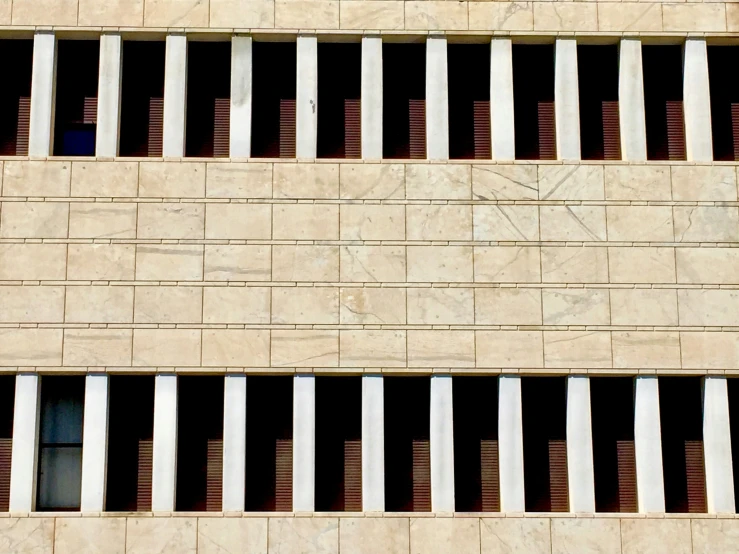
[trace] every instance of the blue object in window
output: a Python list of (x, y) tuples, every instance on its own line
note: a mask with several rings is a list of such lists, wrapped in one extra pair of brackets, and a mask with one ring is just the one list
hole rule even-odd
[(75, 129), (65, 130), (63, 136), (63, 155), (70, 156), (95, 156), (95, 137), (96, 133), (95, 126), (89, 126), (89, 128), (81, 129)]

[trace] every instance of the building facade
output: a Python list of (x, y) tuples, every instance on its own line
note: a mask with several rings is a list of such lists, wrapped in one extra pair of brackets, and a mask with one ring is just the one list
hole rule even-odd
[(5, 65), (0, 103), (0, 553), (486, 554), (497, 553), (739, 553), (739, 302), (738, 93), (731, 77), (739, 61), (739, 7), (729, 2), (354, 0), (0, 0), (0, 49)]

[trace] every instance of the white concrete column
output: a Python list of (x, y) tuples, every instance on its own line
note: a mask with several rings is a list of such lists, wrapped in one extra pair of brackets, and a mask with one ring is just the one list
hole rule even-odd
[(426, 42), (426, 133), (428, 160), (449, 160), (449, 118), (448, 95), (447, 39), (445, 35), (430, 35)]
[(296, 122), (296, 154), (297, 158), (309, 159), (316, 158), (317, 142), (317, 63), (317, 37), (313, 35), (298, 35), (297, 40)]
[(177, 390), (177, 376), (173, 374), (160, 374), (155, 376), (154, 426), (153, 433), (153, 466), (152, 489), (152, 511), (158, 512), (175, 510), (176, 480), (178, 413)]
[(231, 81), (230, 114), (230, 158), (246, 158), (250, 156), (251, 140), (252, 88), (252, 36), (234, 35), (232, 40)]
[(687, 161), (713, 161), (709, 81), (706, 38), (690, 38), (686, 39), (684, 50), (684, 88), (683, 92)]
[(430, 456), (432, 512), (454, 512), (455, 508), (454, 455), (453, 425), (453, 380), (451, 375), (435, 375), (431, 377), (430, 395)]
[(656, 376), (637, 376), (635, 382), (635, 445), (638, 505), (640, 513), (665, 512), (665, 502), (661, 442), (661, 434), (658, 379)]
[(704, 380), (703, 415), (703, 433), (708, 513), (735, 513), (734, 480), (733, 471), (727, 381), (726, 377), (716, 376), (707, 376)]
[(637, 38), (623, 38), (620, 43), (619, 54), (619, 111), (622, 158), (627, 161), (646, 161), (647, 157), (645, 112), (641, 41)]
[(315, 495), (315, 376), (307, 374), (299, 374), (294, 377), (293, 418), (293, 512), (307, 512), (314, 511)]
[(21, 373), (16, 376), (13, 428), (10, 491), (10, 512), (31, 512), (35, 508), (38, 453), (40, 399), (40, 393), (39, 378), (37, 374), (27, 374)]
[(29, 142), (29, 156), (48, 156), (52, 153), (54, 120), (57, 50), (57, 44), (55, 34), (49, 31), (40, 31), (35, 33), (34, 40), (31, 97)]
[(577, 160), (581, 159), (578, 78), (577, 45), (576, 38), (558, 38), (555, 43), (555, 117), (557, 156), (562, 160)]
[(378, 36), (362, 36), (361, 112), (361, 140), (362, 158), (378, 160), (382, 158), (383, 154), (383, 56), (382, 38)]
[(100, 53), (96, 136), (96, 157), (114, 157), (118, 155), (121, 93), (122, 47), (121, 35), (116, 33), (107, 33), (100, 36)]
[(187, 38), (185, 34), (168, 34), (166, 40), (165, 75), (163, 117), (163, 157), (183, 157), (185, 152), (187, 68)]
[(102, 512), (105, 508), (108, 426), (109, 386), (109, 379), (107, 374), (88, 374), (86, 377), (84, 409), (82, 462), (81, 493), (81, 512)]
[(246, 452), (246, 398), (247, 376), (242, 374), (231, 374), (225, 376), (224, 383), (223, 471), (223, 486), (222, 507), (223, 511), (244, 511)]
[(515, 160), (515, 135), (514, 110), (512, 59), (512, 42), (510, 38), (496, 38), (491, 39), (490, 97), (492, 157), (495, 160)]
[(363, 375), (362, 380), (362, 488), (363, 512), (381, 512), (385, 510), (384, 458), (384, 392), (382, 375)]
[(499, 379), (499, 403), (498, 426), (499, 460), (500, 504), (501, 512), (525, 512), (523, 444), (521, 378), (515, 375), (501, 375)]
[(572, 375), (567, 378), (567, 395), (566, 426), (569, 504), (571, 512), (595, 512), (594, 471), (589, 377), (582, 375)]

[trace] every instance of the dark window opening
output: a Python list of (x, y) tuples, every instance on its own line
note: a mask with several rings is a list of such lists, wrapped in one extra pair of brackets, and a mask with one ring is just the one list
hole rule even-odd
[(106, 511), (151, 511), (152, 495), (154, 393), (156, 378), (152, 375), (145, 376), (111, 376), (109, 383), (109, 407), (108, 458), (106, 507)]
[(523, 377), (522, 382), (522, 412), (525, 492), (525, 511), (530, 512), (568, 512), (568, 494), (566, 431), (566, 377)]
[(451, 159), (491, 159), (490, 70), (490, 44), (449, 44), (448, 49), (448, 94), (449, 116), (449, 142)]
[(43, 376), (41, 380), (41, 400), (37, 498), (37, 511), (76, 511), (80, 510), (83, 425), (85, 382), (85, 376)]
[(734, 78), (735, 65), (739, 55), (739, 46), (707, 46), (711, 107), (711, 117), (714, 161), (739, 161), (739, 91), (735, 84)]
[(120, 156), (145, 157), (161, 157), (163, 144), (163, 107), (165, 60), (165, 41), (123, 41), (121, 107)]
[(33, 53), (33, 40), (0, 40), (0, 57), (3, 61), (4, 78), (3, 85), (0, 89), (0, 156), (28, 156), (28, 147), (30, 124), (30, 105)]
[(5, 512), (9, 511), (10, 478), (12, 446), (14, 411), (15, 389), (15, 375), (4, 375), (0, 377), (0, 512)]
[(316, 377), (316, 478), (315, 489), (316, 493), (315, 506), (317, 511), (345, 511), (358, 512), (362, 511), (362, 463), (361, 428), (362, 386), (361, 377)]
[(703, 513), (707, 511), (706, 498), (702, 424), (702, 385), (700, 377), (660, 377), (659, 382), (659, 393), (662, 452), (666, 513)]
[(53, 154), (59, 156), (94, 156), (96, 139), (98, 81), (99, 65), (99, 40), (59, 40), (57, 54), (56, 107)]
[(318, 107), (317, 156), (321, 158), (361, 158), (361, 43), (318, 43)]
[(383, 157), (390, 159), (426, 159), (426, 118), (425, 114), (426, 48), (425, 44), (402, 44), (384, 43), (383, 51)]
[(683, 107), (683, 61), (682, 46), (676, 45), (648, 45), (642, 47), (647, 147), (647, 160), (686, 160), (686, 152)]
[(412, 377), (390, 377), (384, 379), (385, 465), (385, 494), (386, 510), (390, 512), (431, 512), (430, 455), (430, 378)]
[(735, 378), (728, 378), (727, 381), (730, 425), (731, 443), (732, 461), (734, 480), (734, 495), (736, 507), (739, 508), (739, 379)]
[(455, 510), (459, 512), (500, 512), (500, 502), (498, 440), (498, 377), (471, 377), (453, 377), (455, 504)]
[(186, 157), (229, 157), (231, 42), (188, 42), (188, 76), (186, 132)]
[(186, 376), (178, 378), (178, 424), (176, 511), (221, 511), (222, 504), (224, 376)]
[(247, 443), (245, 485), (245, 505), (247, 511), (292, 511), (292, 473), (293, 451), (292, 437), (293, 417), (293, 376), (249, 376), (247, 387)]
[(252, 157), (269, 158), (296, 158), (296, 43), (253, 42), (252, 142)]
[(629, 377), (598, 377), (590, 380), (593, 451), (596, 512), (637, 512), (636, 465), (634, 435), (634, 388), (633, 379)]
[(554, 71), (555, 65), (553, 45), (526, 45), (514, 44), (512, 50), (514, 106), (515, 150), (516, 159), (531, 160), (553, 160), (557, 158), (556, 147), (554, 95)]
[(581, 150), (582, 160), (621, 160), (619, 105), (618, 97), (619, 89), (619, 54), (617, 45), (579, 45), (577, 49), (578, 69)]

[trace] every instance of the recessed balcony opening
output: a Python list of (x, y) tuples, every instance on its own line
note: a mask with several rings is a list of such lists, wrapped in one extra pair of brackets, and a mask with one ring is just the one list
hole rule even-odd
[(490, 44), (448, 44), (448, 95), (449, 117), (449, 146), (451, 159), (491, 159), (490, 71)]
[(735, 378), (728, 378), (727, 383), (730, 423), (731, 443), (732, 461), (734, 480), (734, 491), (735, 505), (739, 512), (739, 379)]
[(739, 91), (735, 83), (735, 71), (736, 61), (739, 57), (739, 46), (707, 46), (711, 107), (711, 118), (714, 161), (739, 161)]
[(426, 78), (426, 44), (409, 44), (383, 43), (383, 158), (392, 159), (426, 159), (426, 104), (425, 100)]
[(30, 123), (30, 106), (32, 71), (33, 55), (33, 40), (0, 40), (0, 57), (3, 61), (4, 67), (4, 75), (3, 84), (0, 88), (0, 156), (28, 156), (28, 147)]
[(619, 58), (618, 45), (577, 45), (578, 67), (581, 151), (582, 160), (621, 160), (619, 108)]
[(515, 143), (515, 158), (523, 160), (553, 160), (557, 159), (556, 142), (554, 94), (554, 44), (538, 45), (513, 44), (512, 49), (514, 108)]
[(683, 53), (681, 45), (644, 45), (642, 49), (647, 147), (647, 160), (686, 160), (686, 153), (683, 102)]
[(15, 375), (2, 375), (0, 378), (0, 512), (9, 512), (10, 481), (13, 430), (14, 414), (15, 392), (15, 383), (16, 379)]

